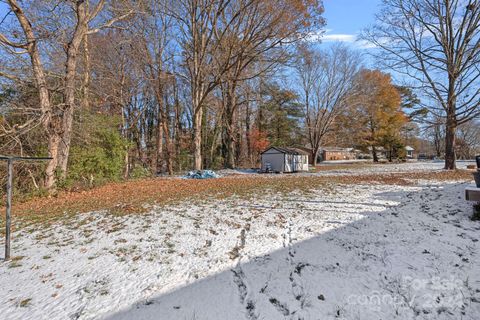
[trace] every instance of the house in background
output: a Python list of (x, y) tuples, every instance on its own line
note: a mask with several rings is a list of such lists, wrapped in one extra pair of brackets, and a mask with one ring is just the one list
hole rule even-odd
[(325, 161), (346, 160), (352, 160), (357, 159), (357, 155), (354, 149), (352, 148), (340, 148), (330, 147), (321, 148), (319, 153), (321, 158), (321, 161)]
[(415, 149), (410, 146), (406, 146), (405, 148), (406, 152), (406, 158), (409, 159), (413, 159), (414, 157), (414, 153)]
[(307, 171), (309, 170), (308, 153), (303, 150), (295, 148), (275, 147), (270, 147), (261, 153), (261, 170), (264, 172), (290, 172)]
[[(384, 148), (385, 147), (378, 146), (376, 148), (377, 155), (379, 159), (390, 159), (391, 151)], [(414, 159), (415, 155), (414, 151), (416, 150), (411, 146), (407, 146), (403, 149), (405, 149), (405, 158), (408, 159)], [(392, 156), (393, 158), (397, 158), (397, 154), (393, 152)], [(371, 147), (368, 147), (369, 152), (371, 153)]]
[[(377, 156), (379, 160), (383, 160), (388, 158), (389, 154), (388, 150), (381, 146), (375, 146), (375, 151)], [(372, 148), (373, 147), (369, 146), (367, 148), (368, 153), (364, 153), (363, 156), (367, 159), (372, 159), (373, 157), (372, 152)]]

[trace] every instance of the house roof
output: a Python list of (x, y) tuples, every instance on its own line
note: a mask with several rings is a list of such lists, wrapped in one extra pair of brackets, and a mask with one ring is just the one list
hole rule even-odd
[[(381, 152), (385, 151), (385, 148), (381, 146), (375, 146), (375, 148), (377, 152)], [(372, 151), (372, 147), (370, 146), (369, 145), (367, 149), (370, 151)]]
[(308, 152), (298, 148), (284, 147), (270, 147), (268, 148), (262, 152), (262, 154), (266, 152), (271, 149), (274, 149), (280, 152), (280, 153), (298, 155), (308, 155)]
[(328, 152), (354, 152), (354, 150), (353, 148), (349, 148), (333, 147), (324, 147), (320, 149), (320, 150)]
[(414, 148), (410, 146), (406, 146), (405, 149), (407, 151), (414, 151), (415, 149)]

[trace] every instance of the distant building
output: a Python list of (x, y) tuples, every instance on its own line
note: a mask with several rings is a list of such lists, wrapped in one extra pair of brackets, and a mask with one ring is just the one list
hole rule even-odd
[[(384, 147), (380, 146), (375, 146), (375, 151), (378, 158), (379, 159), (387, 159), (389, 155), (389, 153)], [(367, 149), (368, 151), (368, 158), (370, 159), (373, 157), (372, 152), (372, 147), (370, 146), (369, 145)]]
[(352, 148), (340, 148), (330, 147), (327, 147), (320, 149), (321, 161), (325, 161), (346, 160), (352, 160), (357, 159), (357, 155), (354, 149)]
[(413, 159), (414, 157), (414, 153), (415, 149), (410, 146), (406, 146), (405, 148), (406, 152), (406, 158), (409, 159)]
[(271, 147), (262, 152), (261, 157), (261, 170), (264, 172), (290, 172), (307, 171), (309, 170), (308, 161), (308, 153), (303, 150), (295, 148)]
[[(392, 152), (393, 151), (387, 150), (381, 146), (376, 146), (375, 148), (377, 155), (378, 159), (390, 159), (390, 152)], [(405, 146), (406, 155), (405, 153), (406, 159), (413, 159), (415, 156), (415, 149), (409, 146)], [(371, 156), (372, 149), (369, 145), (368, 150)], [(394, 153), (393, 152), (392, 156), (392, 157), (396, 158), (398, 154)]]

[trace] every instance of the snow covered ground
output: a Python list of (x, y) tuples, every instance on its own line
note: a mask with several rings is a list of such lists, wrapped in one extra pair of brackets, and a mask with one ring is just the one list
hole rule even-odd
[[(370, 162), (363, 165), (353, 165), (349, 168), (329, 170), (320, 170), (312, 175), (334, 175), (357, 174), (373, 174), (396, 173), (423, 172), (442, 171), (444, 167), (444, 162), (439, 161), (435, 162), (431, 161), (410, 161), (412, 162), (400, 163), (385, 163), (373, 164)], [(457, 169), (466, 169), (468, 164), (469, 165), (475, 164), (475, 161), (457, 161)], [(327, 169), (331, 166), (343, 164), (339, 161), (330, 161), (328, 162), (323, 162), (322, 166)], [(308, 175), (313, 173), (303, 173)]]
[[(117, 216), (107, 212), (85, 213), (44, 228), (24, 229), (16, 233), (13, 242), (13, 261), (0, 263), (0, 314), (2, 319), (179, 319), (183, 320), (218, 319), (293, 319), (478, 319), (480, 314), (480, 222), (470, 221), (471, 205), (463, 200), (463, 190), (467, 184), (458, 182), (420, 181), (414, 186), (325, 184), (310, 192), (257, 194), (253, 199), (232, 197), (221, 200), (199, 199), (168, 207), (146, 206), (144, 215)], [(387, 167), (391, 173), (406, 170), (437, 170), (436, 164), (424, 165), (402, 164)]]

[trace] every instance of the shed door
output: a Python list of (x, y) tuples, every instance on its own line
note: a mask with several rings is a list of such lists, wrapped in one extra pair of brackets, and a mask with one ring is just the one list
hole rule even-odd
[(285, 172), (292, 172), (293, 170), (293, 155), (289, 154), (285, 154)]

